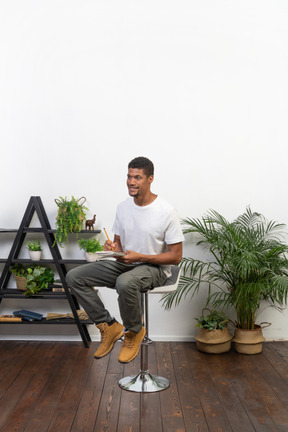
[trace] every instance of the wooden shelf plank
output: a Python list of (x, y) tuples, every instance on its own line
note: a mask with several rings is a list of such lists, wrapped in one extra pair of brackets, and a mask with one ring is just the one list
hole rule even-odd
[[(56, 262), (52, 259), (42, 259), (38, 261), (33, 261), (29, 258), (18, 258), (12, 260), (12, 263), (30, 263), (31, 265), (36, 264), (52, 264)], [(88, 262), (84, 259), (58, 259), (58, 262), (61, 264), (83, 264)], [(1, 263), (1, 259), (0, 261)]]
[(8, 288), (10, 289), (5, 289), (1, 290), (0, 294), (0, 298), (9, 298), (30, 299), (53, 299), (51, 298), (60, 299), (66, 299), (67, 301), (67, 297), (65, 292), (55, 292), (51, 290), (44, 290), (41, 292), (37, 294), (30, 297), (25, 297), (24, 292), (24, 291), (17, 290), (16, 288)]
[[(40, 320), (27, 321), (23, 320), (19, 322), (11, 321), (1, 321), (1, 325), (3, 324), (7, 324), (12, 325), (10, 324), (16, 325), (14, 324), (27, 325), (32, 325), (36, 324), (41, 325), (50, 325), (65, 324), (72, 325), (70, 324), (76, 325), (75, 320), (71, 318), (59, 318), (61, 319), (56, 319), (48, 320), (44, 319)], [(81, 325), (92, 325), (94, 324), (90, 319), (88, 320), (80, 320)]]

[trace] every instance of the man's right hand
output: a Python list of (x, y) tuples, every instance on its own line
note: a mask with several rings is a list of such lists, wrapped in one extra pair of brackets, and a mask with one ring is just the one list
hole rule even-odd
[(116, 235), (114, 236), (114, 240), (112, 243), (111, 240), (106, 240), (104, 244), (104, 251), (110, 251), (123, 252), (121, 243), (120, 238), (120, 237)]
[(104, 244), (104, 251), (110, 251), (115, 250), (116, 244), (115, 242), (111, 242), (111, 240), (106, 240)]

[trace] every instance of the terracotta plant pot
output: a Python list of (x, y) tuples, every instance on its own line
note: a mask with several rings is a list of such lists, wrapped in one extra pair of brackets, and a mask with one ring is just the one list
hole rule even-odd
[(259, 325), (255, 325), (255, 329), (251, 330), (235, 328), (234, 338), (233, 339), (235, 351), (242, 354), (258, 354), (262, 352), (263, 346), (263, 342), (266, 339), (263, 337), (262, 328), (264, 328)]
[(231, 346), (232, 335), (230, 333), (227, 327), (222, 330), (218, 329), (212, 331), (204, 328), (199, 328), (197, 334), (195, 338), (197, 347), (199, 351), (212, 354), (219, 354), (227, 352), (230, 350)]

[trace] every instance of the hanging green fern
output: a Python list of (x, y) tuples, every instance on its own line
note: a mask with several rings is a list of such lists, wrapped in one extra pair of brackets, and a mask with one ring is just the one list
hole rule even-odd
[(78, 234), (82, 229), (86, 214), (85, 212), (89, 209), (82, 204), (87, 200), (83, 197), (76, 199), (72, 196), (71, 200), (67, 200), (67, 197), (59, 197), (59, 199), (54, 199), (58, 207), (58, 211), (55, 225), (56, 229), (55, 236), (55, 241), (62, 247), (64, 243), (68, 244), (69, 240), (69, 234), (73, 232)]

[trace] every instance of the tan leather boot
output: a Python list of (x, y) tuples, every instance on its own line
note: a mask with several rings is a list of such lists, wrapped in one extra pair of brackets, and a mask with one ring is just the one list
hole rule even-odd
[(101, 341), (100, 345), (96, 351), (94, 355), (95, 358), (101, 358), (105, 356), (111, 351), (113, 347), (115, 342), (122, 337), (124, 328), (121, 324), (116, 321), (115, 323), (110, 326), (106, 323), (101, 323), (95, 326), (99, 329), (99, 330), (101, 334)]
[(137, 355), (139, 351), (141, 343), (145, 336), (146, 332), (145, 328), (143, 326), (139, 333), (137, 333), (130, 331), (124, 333), (124, 341), (123, 346), (120, 352), (119, 357), (118, 359), (120, 363), (128, 363), (134, 359)]

